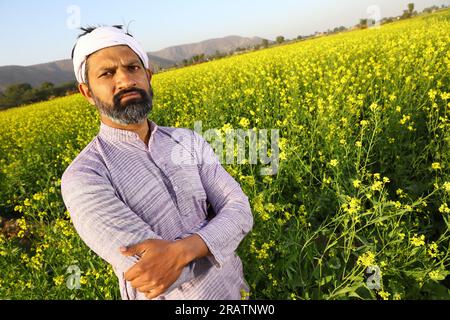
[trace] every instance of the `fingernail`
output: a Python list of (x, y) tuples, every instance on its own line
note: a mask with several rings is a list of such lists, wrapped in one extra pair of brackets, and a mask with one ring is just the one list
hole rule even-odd
[(126, 252), (127, 250), (127, 248), (125, 247), (120, 247), (120, 251), (122, 252)]

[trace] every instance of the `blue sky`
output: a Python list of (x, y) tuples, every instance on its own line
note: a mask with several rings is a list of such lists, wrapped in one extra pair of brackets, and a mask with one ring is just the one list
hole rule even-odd
[(50, 0), (31, 1), (27, 0), (0, 0), (0, 38), (2, 43), (0, 57), (0, 65), (29, 65), (70, 58), (70, 53), (79, 31), (75, 27), (79, 21), (82, 26), (96, 24), (130, 24), (130, 31), (144, 46), (147, 51), (155, 51), (169, 46), (194, 42), (231, 35), (254, 36), (272, 39), (279, 35), (291, 38), (301, 35), (305, 35), (342, 25), (351, 26), (357, 23), (359, 18), (368, 17), (367, 8), (377, 4), (382, 17), (399, 15), (409, 2), (415, 2), (417, 10), (433, 5), (450, 4), (450, 0), (270, 0), (155, 0), (141, 1), (93, 0), (89, 1), (81, 0), (60, 1)]

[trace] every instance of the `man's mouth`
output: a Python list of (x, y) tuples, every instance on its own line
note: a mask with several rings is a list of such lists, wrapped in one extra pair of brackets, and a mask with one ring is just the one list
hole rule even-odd
[(138, 92), (128, 92), (130, 93), (123, 94), (120, 99), (121, 101), (121, 102), (129, 100), (134, 99), (142, 98), (141, 94)]

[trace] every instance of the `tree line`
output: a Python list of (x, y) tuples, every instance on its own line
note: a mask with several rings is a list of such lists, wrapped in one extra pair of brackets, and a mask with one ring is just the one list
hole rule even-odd
[(0, 92), (0, 110), (22, 105), (44, 101), (57, 97), (63, 96), (78, 92), (77, 86), (77, 82), (69, 82), (56, 86), (50, 82), (44, 82), (38, 87), (34, 88), (28, 83), (24, 83), (9, 85), (4, 92)]
[[(372, 19), (360, 19), (360, 23), (355, 27), (362, 29), (368, 28), (375, 25), (378, 22), (382, 24), (390, 23), (395, 21), (398, 20), (408, 19), (416, 16), (419, 14), (415, 9), (415, 4), (413, 3), (408, 3), (407, 8), (403, 11), (402, 15), (395, 17), (386, 17), (380, 20), (380, 21), (376, 21)], [(435, 6), (428, 7), (423, 10), (422, 13), (431, 13), (447, 6), (443, 5), (441, 7), (434, 5)]]
[[(219, 59), (235, 54), (267, 48), (273, 45), (279, 45), (285, 43), (303, 40), (323, 35), (328, 35), (343, 32), (352, 29), (364, 29), (372, 26), (378, 22), (381, 24), (389, 23), (396, 20), (412, 18), (418, 14), (413, 3), (409, 3), (401, 16), (395, 17), (384, 18), (379, 21), (371, 19), (360, 19), (359, 24), (350, 29), (344, 26), (337, 27), (323, 32), (317, 32), (311, 35), (304, 36), (300, 35), (296, 38), (290, 40), (281, 35), (276, 37), (275, 41), (271, 41), (264, 39), (258, 44), (247, 47), (241, 47), (229, 52), (221, 52), (217, 51), (211, 55), (201, 54), (195, 55), (188, 59), (185, 59), (174, 67), (176, 68), (183, 67)], [(52, 83), (46, 82), (37, 88), (33, 88), (30, 84), (26, 83), (10, 85), (4, 92), (0, 92), (0, 110), (16, 106), (43, 101), (56, 97), (62, 96), (78, 92), (77, 86), (77, 82), (70, 82), (56, 86)], [(426, 8), (421, 12), (425, 13), (431, 13), (447, 6), (442, 5), (442, 7), (434, 6)]]

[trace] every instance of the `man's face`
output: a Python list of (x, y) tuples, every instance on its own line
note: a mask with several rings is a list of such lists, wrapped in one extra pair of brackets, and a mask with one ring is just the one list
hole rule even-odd
[(80, 88), (87, 99), (98, 107), (100, 114), (106, 116), (116, 123), (123, 125), (136, 124), (147, 118), (152, 108), (152, 104), (153, 92), (150, 84), (151, 76), (150, 71), (144, 68), (141, 61), (134, 51), (127, 46), (122, 45), (107, 48), (97, 51), (88, 58), (88, 79), (89, 85), (82, 84)]

